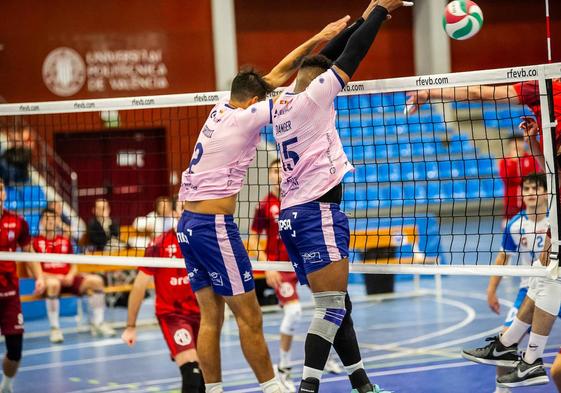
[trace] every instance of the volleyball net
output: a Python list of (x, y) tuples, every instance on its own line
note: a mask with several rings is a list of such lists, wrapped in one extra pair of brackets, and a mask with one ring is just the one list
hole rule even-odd
[[(553, 99), (555, 92), (551, 82), (561, 77), (561, 63), (459, 73), (351, 82), (335, 101), (337, 128), (346, 153), (356, 170), (345, 177), (342, 209), (349, 215), (351, 271), (369, 273), (411, 273), (527, 276), (556, 275), (559, 238), (558, 190)], [(227, 92), (203, 93), (0, 105), (0, 171), (5, 184), (4, 207), (24, 216), (34, 237), (46, 233), (45, 209), (55, 210), (57, 234), (72, 239), (73, 255), (14, 252), (0, 252), (0, 260), (56, 262), (105, 265), (181, 267), (184, 261), (170, 258), (143, 258), (145, 249), (154, 238), (174, 227), (177, 217), (172, 204), (180, 184), (182, 171), (189, 165), (197, 137), (212, 108)], [(277, 148), (271, 127), (263, 128), (259, 148), (240, 195), (235, 216), (251, 257), (257, 259), (265, 249), (266, 234), (267, 219), (279, 214), (263, 201), (275, 189), (268, 165), (285, 153)], [(510, 218), (524, 208), (522, 177), (535, 172), (543, 172), (547, 179), (547, 211), (552, 241), (552, 262), (548, 268), (532, 268), (524, 262), (523, 253), (536, 253), (545, 235), (536, 223), (535, 231), (524, 229), (519, 242), (526, 242), (508, 266), (494, 266), (495, 256), (502, 249), (506, 212)], [(522, 121), (531, 124), (533, 119), (542, 125), (541, 148), (531, 148), (519, 127)], [(291, 264), (279, 262), (256, 262), (254, 267), (265, 270), (292, 270)], [(542, 118), (537, 118), (531, 108), (520, 103), (520, 94), (535, 95), (534, 110), (539, 104)], [(529, 203), (538, 204), (542, 197), (534, 195)]]

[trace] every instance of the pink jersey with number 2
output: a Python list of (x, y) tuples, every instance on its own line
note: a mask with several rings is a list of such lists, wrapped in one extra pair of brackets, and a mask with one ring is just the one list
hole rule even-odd
[(243, 181), (249, 166), (256, 156), (256, 149), (260, 139), (260, 129), (271, 122), (271, 113), (272, 101), (268, 100), (259, 102), (245, 109), (235, 108), (228, 104), (228, 99), (223, 99), (212, 110), (199, 135), (189, 167), (182, 173), (182, 182), (179, 194), (179, 201), (197, 201), (223, 198), (237, 194), (243, 186)]
[(347, 172), (354, 169), (346, 156), (335, 125), (336, 114), (333, 103), (335, 98), (344, 86), (344, 82), (334, 70), (330, 69), (315, 78), (305, 91), (298, 94), (283, 92), (273, 105), (273, 133), (279, 147), (279, 152), (282, 161), (281, 204), (282, 209), (306, 203), (317, 199), (339, 183)]

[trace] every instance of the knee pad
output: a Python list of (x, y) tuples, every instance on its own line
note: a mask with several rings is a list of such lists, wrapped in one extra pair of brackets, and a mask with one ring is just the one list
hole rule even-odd
[(340, 327), (346, 314), (345, 301), (345, 292), (330, 291), (314, 293), (313, 295), (315, 306), (315, 312), (308, 332), (319, 336), (332, 344), (336, 334)]
[(5, 335), (5, 342), (7, 351), (6, 356), (9, 360), (17, 362), (21, 360), (22, 355), (22, 351), (23, 335), (21, 334), (17, 334), (13, 335)]
[(300, 319), (302, 314), (302, 310), (300, 302), (294, 302), (286, 304), (283, 308), (284, 316), (280, 326), (280, 333), (286, 335), (290, 336), (294, 335), (295, 326)]
[[(548, 313), (554, 316), (558, 315), (561, 304), (561, 282), (557, 280), (553, 280), (548, 278), (539, 278), (535, 286), (537, 288), (533, 291), (531, 299), (535, 301), (535, 306)], [(530, 294), (529, 290), (528, 297)]]

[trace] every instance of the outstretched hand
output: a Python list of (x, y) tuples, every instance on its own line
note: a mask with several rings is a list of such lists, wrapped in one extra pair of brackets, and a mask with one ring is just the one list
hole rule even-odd
[(346, 28), (347, 24), (350, 20), (350, 16), (346, 14), (346, 16), (334, 22), (332, 22), (325, 26), (318, 34), (321, 40), (326, 41), (330, 40), (339, 34), (342, 30)]
[(418, 109), (421, 106), (428, 101), (429, 97), (429, 90), (420, 90), (418, 91), (410, 91), (406, 93), (408, 98), (406, 104), (405, 115), (410, 115), (415, 113)]
[(390, 13), (399, 8), (403, 6), (411, 6), (414, 4), (410, 1), (392, 0), (378, 0), (376, 5), (379, 5), (383, 7), (390, 12)]

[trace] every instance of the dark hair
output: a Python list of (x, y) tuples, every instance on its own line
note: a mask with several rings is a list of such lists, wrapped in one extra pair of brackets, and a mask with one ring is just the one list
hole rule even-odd
[(270, 162), (269, 166), (269, 170), (274, 166), (280, 164), (281, 160), (278, 158), (274, 159), (274, 160)]
[(47, 214), (52, 214), (56, 216), (57, 214), (55, 210), (51, 208), (46, 208), (41, 211), (41, 218), (42, 218)]
[(545, 174), (541, 173), (531, 173), (531, 174), (524, 176), (522, 184), (523, 184), (527, 182), (535, 184), (538, 188), (543, 187), (546, 191), (547, 189), (547, 179)]
[(305, 57), (300, 67), (301, 69), (308, 68), (320, 68), (326, 71), (331, 68), (333, 64), (332, 61), (325, 56), (320, 54)]
[(231, 87), (231, 98), (237, 101), (246, 101), (256, 96), (261, 100), (265, 98), (268, 93), (274, 90), (263, 78), (263, 76), (253, 68), (247, 68), (240, 70), (233, 80)]

